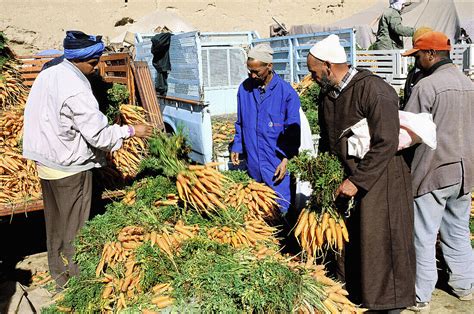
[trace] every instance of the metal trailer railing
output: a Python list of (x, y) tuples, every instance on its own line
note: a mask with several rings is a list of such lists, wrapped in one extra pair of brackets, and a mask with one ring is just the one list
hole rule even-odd
[[(247, 56), (245, 50), (258, 35), (254, 32), (247, 31), (243, 32), (196, 32), (194, 37), (182, 33), (172, 37), (170, 52), (172, 67), (169, 77), (170, 82), (184, 76), (179, 67), (174, 66), (183, 62), (180, 57), (176, 58), (183, 46), (174, 38), (184, 36), (188, 39), (189, 46), (193, 40), (195, 49), (192, 54), (186, 52), (185, 55), (189, 56), (193, 55), (194, 59), (190, 58), (186, 63), (193, 69), (196, 79), (188, 82), (187, 90), (193, 90), (192, 94), (183, 94), (182, 92), (178, 95), (177, 90), (168, 90), (168, 96), (177, 97), (201, 101), (208, 104), (212, 115), (229, 114), (236, 112), (236, 95), (239, 84), (247, 77), (247, 70), (245, 64)], [(136, 59), (148, 61), (153, 77), (157, 75), (151, 63), (152, 56), (150, 51), (151, 47), (151, 39), (155, 34), (138, 34), (136, 36)], [(195, 92), (199, 92), (198, 96)]]
[(310, 49), (314, 44), (332, 34), (338, 35), (341, 43), (346, 51), (349, 64), (355, 64), (356, 60), (355, 53), (355, 34), (353, 29), (342, 29), (328, 32), (321, 32), (306, 34), (302, 34), (287, 36), (258, 39), (254, 39), (251, 44), (255, 45), (261, 43), (267, 43), (274, 49), (273, 60), (273, 65), (275, 72), (281, 76), (285, 80), (291, 83), (297, 83), (301, 81), (303, 77), (309, 73), (306, 64), (306, 58)]
[[(356, 63), (357, 67), (367, 69), (382, 77), (396, 89), (401, 88), (405, 83), (410, 66), (414, 63), (414, 57), (403, 57), (401, 54), (406, 50), (358, 50), (356, 54)], [(451, 53), (451, 58), (454, 64), (458, 66), (459, 69), (471, 77), (474, 75), (474, 44), (454, 44)]]
[(409, 64), (414, 63), (414, 58), (404, 57), (401, 54), (406, 50), (358, 50), (356, 54), (356, 67), (363, 68), (371, 71), (375, 74), (385, 79), (385, 81), (393, 86), (393, 87), (398, 88), (404, 85), (409, 69)]

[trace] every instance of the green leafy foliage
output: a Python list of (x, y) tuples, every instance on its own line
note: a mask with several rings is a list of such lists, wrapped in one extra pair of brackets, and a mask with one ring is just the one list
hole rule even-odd
[(291, 270), (286, 266), (270, 258), (262, 260), (255, 260), (247, 250), (236, 250), (229, 246), (216, 243), (204, 238), (199, 237), (185, 242), (179, 256), (179, 260), (175, 260), (179, 272), (173, 281), (174, 295), (177, 299), (179, 310), (185, 312), (194, 311), (207, 313), (214, 312), (232, 313), (245, 311), (252, 312), (291, 312), (292, 308), (300, 290), (300, 284), (301, 276)]
[(122, 104), (128, 103), (130, 94), (126, 85), (121, 84), (117, 83), (112, 84), (114, 85), (107, 91), (108, 98), (107, 96), (109, 102), (111, 106), (116, 107), (117, 107)]
[(119, 83), (114, 83), (111, 88), (107, 89), (107, 101), (108, 105), (106, 109), (105, 115), (107, 116), (109, 123), (114, 123), (116, 119), (120, 113), (119, 107), (120, 105), (129, 103), (129, 92), (127, 86)]
[(311, 130), (312, 134), (319, 134), (318, 113), (318, 99), (320, 91), (319, 84), (313, 83), (304, 93), (300, 95), (301, 108), (304, 111), (310, 125)]
[(141, 171), (148, 171), (154, 173), (161, 173), (169, 177), (176, 177), (177, 174), (185, 169), (185, 166), (182, 160), (188, 160), (187, 156), (190, 151), (190, 147), (186, 143), (186, 139), (184, 135), (181, 131), (179, 131), (172, 135), (161, 133), (156, 134), (148, 140), (149, 146), (149, 157), (143, 160), (141, 164)]
[(0, 32), (0, 80), (3, 80), (4, 78), (2, 74), (1, 76), (1, 72), (5, 63), (10, 59), (9, 52), (8, 54), (6, 50), (7, 46), (7, 39), (4, 33), (2, 32)]
[(251, 178), (246, 171), (238, 170), (233, 170), (231, 171), (224, 171), (223, 174), (234, 182), (237, 183), (247, 183), (251, 180), (253, 180)]
[(330, 210), (337, 207), (335, 205), (334, 193), (339, 185), (342, 183), (344, 176), (344, 170), (340, 162), (337, 157), (326, 153), (319, 154), (316, 158), (307, 152), (303, 152), (289, 161), (288, 170), (303, 181), (307, 181), (310, 182), (313, 190), (310, 201), (311, 205), (322, 210)]
[(148, 243), (146, 243), (138, 248), (136, 252), (137, 256), (136, 261), (140, 264), (143, 271), (143, 277), (141, 281), (142, 290), (147, 291), (157, 284), (171, 282), (176, 272), (175, 267), (169, 258), (161, 251), (157, 247), (153, 247)]

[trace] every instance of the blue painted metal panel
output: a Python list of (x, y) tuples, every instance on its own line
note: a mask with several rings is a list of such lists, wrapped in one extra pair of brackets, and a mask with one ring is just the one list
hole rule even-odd
[(208, 108), (200, 105), (195, 105), (164, 99), (160, 99), (160, 105), (164, 119), (164, 123), (169, 125), (175, 132), (179, 129), (182, 129), (193, 151), (189, 154), (190, 158), (197, 162), (202, 163), (210, 162), (212, 159), (212, 130), (210, 114)]
[(268, 43), (274, 50), (274, 68), (277, 73), (290, 83), (298, 82), (308, 73), (306, 63), (306, 58), (309, 50), (314, 44), (332, 34), (338, 35), (342, 44), (346, 51), (349, 64), (355, 65), (355, 35), (353, 29), (343, 29), (326, 32), (320, 32), (308, 34), (301, 34), (288, 36), (257, 39), (252, 40), (253, 45), (260, 43)]
[[(172, 68), (168, 75), (168, 96), (176, 97), (185, 99), (198, 101), (202, 99), (201, 91), (200, 68), (200, 50), (197, 32), (189, 32), (187, 33), (177, 34), (171, 37), (170, 50), (170, 60)], [(151, 38), (154, 34), (137, 34), (136, 55), (135, 60), (146, 61), (149, 66), (153, 80), (156, 81), (156, 71), (152, 64), (153, 57), (151, 53)]]

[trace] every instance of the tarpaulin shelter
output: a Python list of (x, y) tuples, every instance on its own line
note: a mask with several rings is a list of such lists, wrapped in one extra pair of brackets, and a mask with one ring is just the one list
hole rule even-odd
[[(415, 27), (427, 26), (444, 33), (448, 35), (454, 43), (459, 35), (461, 27), (465, 29), (470, 36), (474, 36), (474, 0), (414, 0), (402, 11), (403, 25)], [(378, 26), (378, 21), (385, 8), (389, 7), (389, 0), (380, 0), (375, 4), (369, 8), (344, 19), (335, 22), (328, 25), (309, 24), (303, 25), (295, 25), (290, 28), (290, 34), (297, 34), (317, 32), (341, 29), (346, 28), (354, 28), (356, 31), (356, 41), (359, 46), (366, 49), (375, 41), (375, 36)], [(411, 47), (411, 39), (405, 39), (405, 48)]]
[(188, 32), (196, 30), (193, 26), (174, 13), (170, 12), (156, 10), (148, 15), (141, 18), (135, 23), (121, 27), (123, 31), (121, 34), (111, 40), (112, 43), (122, 43), (128, 34), (143, 33), (158, 33), (165, 29), (166, 29), (173, 33)]

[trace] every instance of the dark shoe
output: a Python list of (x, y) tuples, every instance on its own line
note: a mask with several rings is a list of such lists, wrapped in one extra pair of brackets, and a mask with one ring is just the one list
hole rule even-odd
[(416, 312), (429, 313), (430, 309), (430, 306), (429, 302), (415, 302), (417, 303), (413, 306), (407, 308), (407, 310), (409, 310), (413, 312)]
[(462, 301), (469, 301), (473, 300), (473, 294), (472, 292), (468, 294), (463, 296), (458, 296), (458, 299)]

